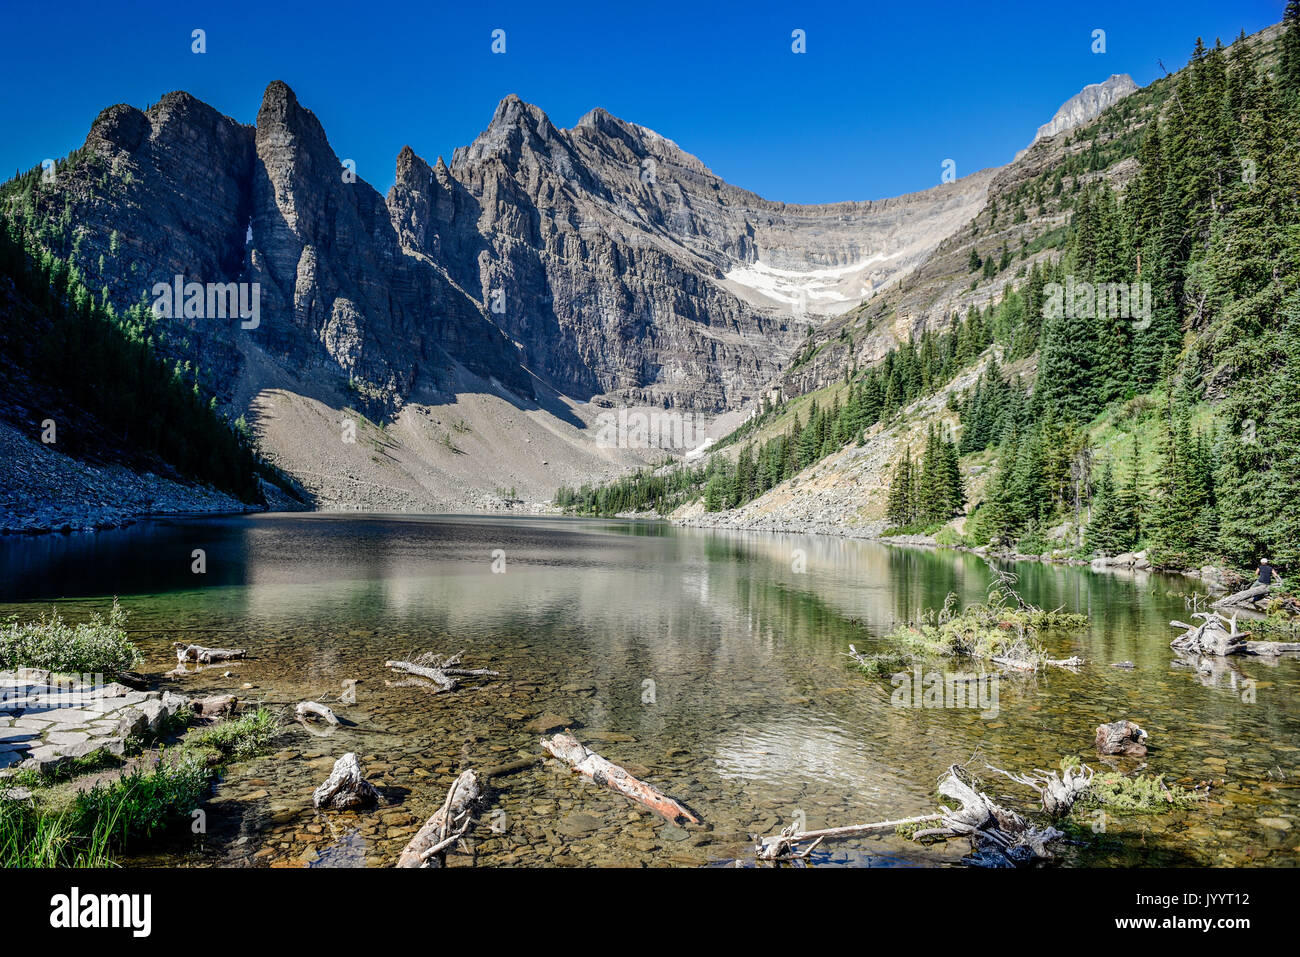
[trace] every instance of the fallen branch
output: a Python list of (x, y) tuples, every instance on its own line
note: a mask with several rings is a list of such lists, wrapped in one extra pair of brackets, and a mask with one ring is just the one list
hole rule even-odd
[(413, 837), (402, 852), (396, 866), (400, 868), (419, 868), (445, 865), (445, 854), (465, 837), (476, 823), (474, 812), (481, 795), (476, 775), (472, 769), (466, 769), (453, 782), (443, 803)]
[[(755, 856), (759, 861), (770, 861), (800, 859), (807, 857), (812, 848), (824, 840), (846, 838), (893, 830), (899, 827), (942, 820), (942, 814), (935, 813), (894, 820), (808, 831), (799, 831), (796, 824), (792, 824), (775, 837), (756, 839)], [(802, 852), (795, 852), (795, 845), (812, 841), (813, 845)]]
[(656, 788), (637, 779), (624, 769), (585, 747), (572, 735), (558, 732), (549, 740), (541, 739), (542, 748), (556, 758), (570, 765), (573, 770), (655, 811), (674, 823), (681, 819), (698, 824), (700, 820), (674, 799), (665, 795)]
[(454, 691), (460, 683), (457, 679), (465, 677), (498, 677), (501, 673), (488, 669), (468, 669), (459, 667), (463, 651), (446, 658), (437, 653), (425, 653), (411, 661), (390, 660), (385, 662), (385, 667), (415, 675), (432, 682), (438, 687), (429, 689), (434, 693)]

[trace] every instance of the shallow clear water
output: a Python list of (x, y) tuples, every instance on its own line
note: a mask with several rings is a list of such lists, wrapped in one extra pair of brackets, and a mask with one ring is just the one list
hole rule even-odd
[[(560, 717), (589, 746), (687, 803), (706, 825), (681, 829), (548, 762), (497, 779), (475, 844), (479, 865), (704, 864), (749, 856), (749, 833), (772, 834), (796, 817), (812, 829), (933, 811), (935, 783), (948, 765), (972, 757), (1011, 770), (1053, 767), (1070, 752), (1089, 758), (1096, 724), (1131, 717), (1152, 734), (1147, 769), (1187, 783), (1223, 779), (1203, 807), (1158, 817), (1108, 818), (1096, 846), (1068, 853), (1084, 864), (1293, 864), (1299, 858), (1300, 661), (1240, 660), (1205, 678), (1171, 664), (1169, 619), (1186, 617), (1190, 580), (1157, 576), (1127, 577), (1032, 563), (1015, 566), (1027, 601), (1091, 614), (1090, 628), (1053, 639), (1053, 651), (1087, 659), (1083, 670), (1001, 679), (995, 709), (895, 707), (891, 682), (857, 674), (843, 654), (851, 641), (860, 649), (955, 591), (964, 602), (983, 599), (992, 570), (977, 556), (823, 538), (683, 529), (660, 524), (583, 520), (317, 514), (153, 521), (98, 534), (0, 539), (0, 616), (56, 600), (65, 617), (78, 618), (121, 596), (152, 675), (172, 669), (171, 640), (248, 648), (250, 659), (201, 670), (174, 683), (185, 694), (228, 692), (286, 708), (307, 697), (332, 705), (350, 724), (325, 737), (288, 724), (271, 755), (231, 766), (207, 808), (207, 835), (181, 834), (137, 863), (387, 865), (441, 800), (456, 772), (468, 764), (480, 770), (538, 754), (540, 734), (524, 727), (546, 712)], [(463, 649), (468, 666), (494, 668), (506, 676), (447, 695), (431, 695), (383, 667), (386, 659)], [(373, 812), (320, 814), (311, 809), (311, 794), (340, 753), (356, 750), (387, 803)], [(891, 835), (825, 846), (816, 863), (937, 864), (959, 859), (961, 846), (920, 848)], [(1009, 803), (1029, 804), (1030, 793), (1010, 783), (990, 785)], [(206, 552), (206, 574), (192, 573), (193, 549)], [(497, 549), (504, 551), (505, 573), (492, 572)], [(355, 681), (355, 704), (336, 700)]]

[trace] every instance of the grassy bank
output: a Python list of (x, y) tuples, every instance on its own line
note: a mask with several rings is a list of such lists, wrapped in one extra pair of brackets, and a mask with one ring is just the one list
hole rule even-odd
[(112, 767), (117, 760), (101, 753), (62, 767), (53, 775), (21, 774), (8, 783), (31, 790), (30, 800), (0, 799), (0, 867), (114, 867), (119, 856), (136, 850), (165, 833), (188, 823), (206, 796), (211, 783), (227, 762), (250, 758), (267, 751), (280, 726), (280, 716), (263, 707), (217, 725), (192, 729), (174, 748), (160, 750), (152, 767), (146, 761), (107, 781), (78, 789), (78, 780)]

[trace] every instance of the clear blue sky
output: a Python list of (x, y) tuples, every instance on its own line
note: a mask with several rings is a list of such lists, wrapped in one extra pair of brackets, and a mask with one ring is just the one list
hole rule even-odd
[[(1280, 20), (1285, 0), (1134, 0), (1091, 2), (842, 2), (728, 3), (622, 0), (600, 3), (274, 2), (244, 3), (83, 2), (29, 3), (5, 0), (0, 19), (0, 176), (79, 147), (98, 110), (121, 101), (143, 107), (170, 90), (184, 89), (244, 123), (254, 121), (266, 83), (282, 78), (321, 119), (336, 153), (357, 162), (359, 175), (383, 192), (391, 185), (396, 154), (407, 143), (430, 162), (473, 140), (504, 95), (515, 92), (566, 128), (596, 105), (669, 136), (727, 180), (772, 199), (798, 203), (881, 198), (937, 184), (944, 159), (953, 158), (959, 175), (1010, 160), (1063, 101), (1087, 84), (1126, 71), (1141, 85), (1184, 64), (1196, 37), (1232, 39)], [(192, 29), (206, 29), (207, 53), (191, 53)], [(807, 53), (791, 53), (791, 32), (806, 30)], [(491, 32), (506, 30), (506, 54), (491, 53)], [(1106, 30), (1106, 53), (1092, 53), (1092, 30)]]

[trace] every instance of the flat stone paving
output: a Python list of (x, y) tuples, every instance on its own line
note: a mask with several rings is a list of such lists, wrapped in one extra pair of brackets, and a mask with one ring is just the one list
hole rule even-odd
[(116, 682), (100, 683), (57, 675), (38, 669), (20, 669), (16, 671), (0, 671), (0, 776), (19, 768), (48, 769), (66, 760), (83, 757), (103, 748), (121, 756), (130, 737), (156, 728), (189, 701), (170, 692), (138, 691)]

